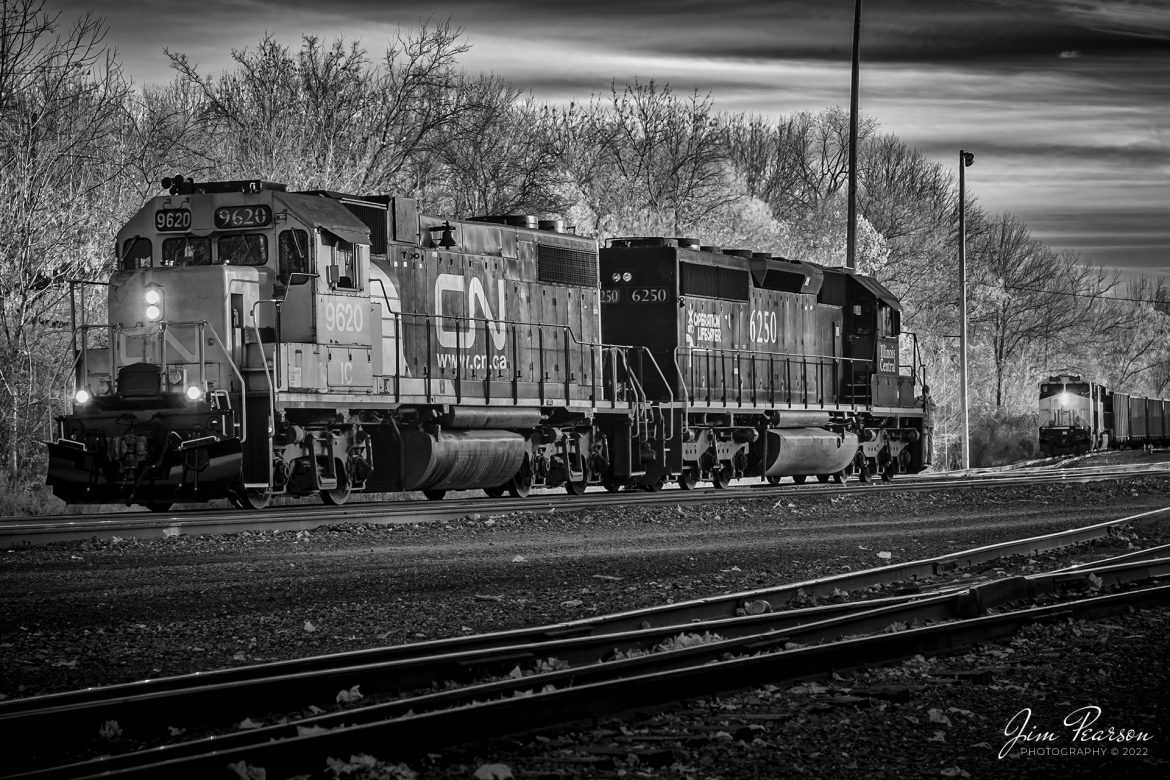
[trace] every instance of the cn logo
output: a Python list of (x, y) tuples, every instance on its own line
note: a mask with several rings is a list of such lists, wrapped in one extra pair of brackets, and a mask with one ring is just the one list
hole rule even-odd
[[(435, 289), (437, 338), (440, 346), (448, 349), (471, 348), (476, 341), (477, 319), (487, 320), (485, 324), (496, 350), (504, 349), (506, 337), (504, 318), (504, 295), (505, 281), (497, 280), (497, 298), (495, 315), (489, 303), (482, 282), (477, 278), (473, 278), (468, 282), (462, 275), (441, 274), (436, 277)], [(466, 299), (466, 320), (462, 321), (449, 319), (460, 315), (445, 315), (445, 299), (457, 294), (461, 300)], [(448, 310), (459, 311), (462, 306), (451, 306)]]

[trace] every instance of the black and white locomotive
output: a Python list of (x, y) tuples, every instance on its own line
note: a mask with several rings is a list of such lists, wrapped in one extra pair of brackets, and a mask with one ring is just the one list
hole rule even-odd
[(420, 491), (433, 500), (454, 489), (523, 496), (536, 487), (656, 489), (673, 480), (686, 489), (705, 481), (723, 488), (734, 479), (888, 477), (925, 468), (919, 366), (901, 364), (899, 303), (884, 287), (864, 275), (742, 251), (723, 251), (680, 238), (612, 238), (600, 252), (596, 241), (566, 231), (560, 221), (511, 216), (452, 219), (422, 215), (412, 198), (287, 191), (283, 185), (254, 181), (198, 183), (176, 176), (118, 232), (116, 269), (108, 280), (107, 322), (77, 327), (73, 410), (58, 419), (59, 435), (49, 445), (48, 483), (67, 503), (130, 503), (162, 511), (173, 504), (226, 498), (241, 507), (262, 508), (276, 496), (316, 496), (337, 505), (354, 492)]

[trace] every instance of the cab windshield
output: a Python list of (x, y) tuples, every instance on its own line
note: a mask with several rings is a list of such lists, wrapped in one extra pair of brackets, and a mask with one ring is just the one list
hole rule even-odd
[(162, 265), (168, 267), (196, 266), (217, 264), (255, 266), (266, 265), (268, 258), (267, 236), (261, 234), (229, 234), (218, 237), (213, 256), (212, 241), (209, 237), (195, 237), (189, 236), (166, 238), (162, 246)]

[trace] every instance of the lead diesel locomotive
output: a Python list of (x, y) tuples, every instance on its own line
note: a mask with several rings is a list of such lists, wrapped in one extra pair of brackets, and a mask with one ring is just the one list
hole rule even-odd
[(481, 489), (493, 496), (559, 486), (577, 494), (590, 485), (654, 490), (673, 480), (686, 489), (705, 481), (723, 488), (736, 478), (840, 480), (924, 469), (918, 362), (901, 366), (899, 303), (883, 286), (860, 274), (669, 238), (612, 239), (600, 252), (595, 241), (565, 231), (560, 221), (508, 216), (455, 220), (422, 215), (411, 198), (289, 191), (282, 185), (259, 181), (198, 183), (176, 176), (118, 232), (116, 269), (108, 280), (107, 323), (81, 323), (75, 336), (74, 405), (49, 448), (48, 484), (69, 503), (124, 502), (163, 511), (175, 503), (227, 498), (239, 507), (263, 508), (276, 496), (318, 496), (339, 505), (354, 492), (419, 491), (436, 500), (450, 490)]

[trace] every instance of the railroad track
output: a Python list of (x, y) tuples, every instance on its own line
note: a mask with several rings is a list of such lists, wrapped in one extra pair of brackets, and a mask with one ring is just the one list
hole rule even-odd
[[(212, 777), (225, 774), (228, 762), (245, 761), (280, 777), (349, 752), (377, 752), (375, 745), (393, 744), (396, 755), (440, 749), (471, 733), (481, 738), (576, 721), (638, 707), (655, 707), (684, 698), (818, 675), (832, 669), (897, 660), (908, 655), (955, 649), (1009, 634), (1028, 622), (1110, 614), (1136, 607), (1167, 604), (1170, 588), (1155, 585), (1123, 593), (1068, 599), (1064, 592), (1154, 582), (1170, 575), (1166, 548), (1153, 549), (1038, 575), (959, 586), (944, 579), (957, 569), (999, 557), (1052, 549), (1104, 536), (1125, 522), (1170, 511), (1169, 507), (1084, 528), (973, 549), (937, 558), (747, 592), (536, 628), (220, 671), (0, 703), (0, 730), (10, 745), (32, 746), (50, 739), (53, 756), (75, 759), (87, 754), (101, 730), (121, 732), (121, 744), (156, 748), (34, 771), (27, 777)], [(916, 592), (860, 601), (781, 611), (792, 597), (860, 590), (910, 582)], [(304, 713), (336, 700), (340, 691), (378, 702), (238, 731), (229, 726), (264, 713)], [(985, 611), (1040, 596), (1060, 602), (985, 615)], [(439, 680), (470, 686), (435, 692), (432, 687)], [(171, 729), (183, 729), (189, 741), (172, 744)], [(917, 623), (932, 623), (923, 628), (880, 632)], [(99, 751), (112, 747), (98, 740)]]
[(347, 522), (387, 525), (452, 520), (476, 514), (483, 516), (552, 510), (563, 511), (619, 506), (690, 505), (725, 501), (734, 497), (848, 495), (877, 489), (909, 491), (1091, 482), (1170, 475), (1170, 462), (1154, 464), (1065, 468), (1038, 467), (1008, 470), (992, 469), (969, 472), (942, 472), (899, 478), (890, 483), (849, 483), (845, 485), (770, 485), (754, 482), (723, 490), (708, 488), (686, 491), (670, 489), (657, 492), (611, 493), (598, 489), (576, 497), (550, 491), (523, 499), (476, 496), (436, 501), (359, 502), (341, 507), (290, 505), (259, 512), (243, 512), (233, 509), (195, 509), (165, 513), (129, 512), (92, 515), (63, 515), (36, 517), (0, 518), (0, 548), (82, 539), (147, 538), (273, 530), (296, 531)]

